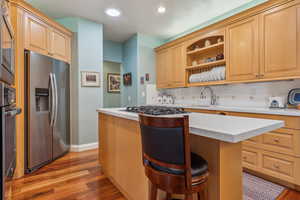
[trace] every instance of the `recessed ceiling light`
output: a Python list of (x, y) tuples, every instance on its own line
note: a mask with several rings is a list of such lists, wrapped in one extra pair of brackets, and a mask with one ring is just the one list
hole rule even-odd
[(117, 9), (113, 8), (109, 8), (105, 10), (105, 13), (110, 16), (115, 17), (117, 17), (121, 15), (121, 11)]
[(166, 12), (166, 7), (162, 6), (159, 6), (157, 10), (158, 13), (162, 14)]

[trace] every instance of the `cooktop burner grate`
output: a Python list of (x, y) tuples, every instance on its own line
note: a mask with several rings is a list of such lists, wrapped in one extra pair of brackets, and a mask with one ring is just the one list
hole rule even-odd
[(182, 114), (187, 113), (183, 108), (179, 107), (175, 107), (159, 106), (131, 106), (126, 108), (126, 111), (131, 112), (138, 113), (142, 113), (152, 115), (163, 115), (178, 114)]

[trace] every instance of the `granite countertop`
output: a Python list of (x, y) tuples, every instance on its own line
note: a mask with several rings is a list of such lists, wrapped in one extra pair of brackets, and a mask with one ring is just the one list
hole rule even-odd
[(196, 105), (176, 104), (170, 105), (172, 104), (168, 105), (162, 105), (165, 106), (170, 106), (187, 108), (194, 109), (213, 110), (221, 111), (236, 112), (252, 113), (261, 114), (279, 115), (290, 116), (300, 116), (300, 110), (296, 109), (274, 109), (268, 108), (248, 107), (239, 107), (229, 106), (209, 105)]
[[(284, 126), (284, 121), (276, 120), (259, 119), (253, 118), (239, 117), (218, 115), (212, 114), (192, 113), (188, 113), (189, 117), (190, 133), (193, 134), (210, 138), (226, 142), (235, 143), (240, 142), (245, 140), (262, 134), (270, 131), (275, 130)], [(127, 119), (132, 120), (138, 121), (138, 114), (134, 113), (126, 112), (124, 108), (103, 108), (97, 109), (97, 113), (98, 112), (110, 115)], [(179, 115), (170, 115), (162, 116), (162, 115), (158, 117), (173, 117)]]

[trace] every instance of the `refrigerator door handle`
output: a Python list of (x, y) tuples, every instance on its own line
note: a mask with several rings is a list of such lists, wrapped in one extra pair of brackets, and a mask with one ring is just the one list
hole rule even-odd
[(50, 80), (50, 88), (51, 98), (50, 102), (51, 100), (50, 106), (51, 104), (50, 119), (50, 127), (52, 127), (54, 123), (55, 106), (55, 93), (54, 86), (53, 75), (51, 72), (49, 76)]
[(57, 121), (58, 109), (58, 96), (57, 81), (56, 76), (54, 73), (53, 75), (54, 88), (55, 92), (55, 104), (54, 104), (55, 109), (54, 120), (53, 125), (54, 127)]

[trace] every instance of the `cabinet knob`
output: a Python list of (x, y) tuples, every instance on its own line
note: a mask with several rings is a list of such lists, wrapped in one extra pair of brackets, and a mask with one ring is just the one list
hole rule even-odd
[(281, 167), (277, 164), (274, 164), (274, 168), (279, 169)]
[(276, 138), (275, 137), (274, 142), (278, 143), (279, 141), (280, 140)]

